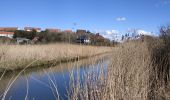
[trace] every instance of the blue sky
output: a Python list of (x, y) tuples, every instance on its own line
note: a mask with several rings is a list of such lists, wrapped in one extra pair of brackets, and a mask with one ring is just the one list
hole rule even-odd
[(46, 28), (50, 28), (73, 29), (85, 29), (89, 30), (93, 32), (100, 32), (104, 34), (104, 35), (108, 37), (112, 35), (116, 32), (118, 34), (122, 34), (131, 29), (136, 29), (141, 30), (146, 32), (150, 32), (157, 33), (160, 26), (165, 25), (170, 22), (170, 0), (0, 0), (0, 27), (11, 26), (17, 26), (21, 28), (28, 26), (40, 27), (44, 29)]

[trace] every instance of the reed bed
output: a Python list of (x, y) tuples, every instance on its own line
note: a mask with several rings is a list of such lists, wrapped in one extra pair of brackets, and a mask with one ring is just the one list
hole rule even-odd
[(127, 42), (122, 44), (115, 48), (113, 53), (112, 56), (112, 60), (110, 65), (108, 69), (107, 78), (105, 78), (102, 74), (103, 72), (101, 71), (101, 75), (97, 77), (93, 75), (93, 72), (88, 74), (87, 75), (86, 82), (82, 85), (81, 83), (77, 84), (73, 83), (73, 88), (71, 92), (72, 95), (69, 97), (73, 100), (81, 99), (84, 100), (170, 100), (170, 79), (169, 74), (170, 76), (169, 61), (169, 50), (168, 53), (164, 53), (166, 48), (164, 48), (164, 44), (162, 40), (154, 38), (148, 37), (147, 37), (142, 40), (139, 40)]
[[(84, 81), (82, 83), (78, 71), (76, 77), (74, 77), (73, 72), (70, 71), (70, 85), (68, 91), (68, 99), (73, 100), (170, 100), (170, 57), (169, 55), (170, 51), (168, 51), (166, 46), (161, 39), (154, 38), (150, 37), (146, 37), (141, 40), (136, 40), (123, 43), (113, 49), (106, 47), (103, 48), (87, 46), (79, 46), (77, 53), (71, 51), (77, 50), (76, 45), (66, 46), (67, 44), (63, 47), (61, 45), (59, 49), (64, 48), (69, 51), (61, 54), (66, 55), (63, 57), (86, 56), (90, 56), (99, 53), (107, 52), (111, 50), (113, 52), (109, 55), (112, 57), (106, 73), (103, 65), (99, 63), (100, 72), (93, 71), (93, 70), (85, 73)], [(56, 54), (50, 52), (50, 49), (49, 52), (55, 55), (50, 56), (45, 53), (42, 53), (47, 56), (42, 55), (33, 57), (34, 59), (37, 57), (43, 57), (40, 59), (56, 59), (52, 57), (57, 57)], [(54, 84), (55, 96), (56, 94), (56, 100), (59, 96), (58, 91)], [(41, 48), (43, 52), (48, 49)], [(49, 77), (50, 80), (53, 84), (53, 80)], [(5, 53), (1, 53), (2, 56)], [(64, 52), (63, 50), (59, 53)], [(70, 49), (74, 47), (75, 49)], [(10, 52), (5, 50), (3, 51)], [(40, 53), (36, 53), (37, 55)], [(36, 50), (38, 49), (33, 48)]]
[(34, 63), (36, 67), (37, 66), (43, 64), (45, 64), (51, 61), (70, 60), (68, 59), (75, 58), (87, 57), (103, 53), (110, 52), (112, 48), (110, 47), (104, 47), (90, 46), (78, 45), (59, 43), (55, 43), (57, 44), (38, 45), (0, 45), (0, 69), (6, 69), (10, 70), (21, 69), (23, 68), (32, 62), (36, 60), (38, 60)]

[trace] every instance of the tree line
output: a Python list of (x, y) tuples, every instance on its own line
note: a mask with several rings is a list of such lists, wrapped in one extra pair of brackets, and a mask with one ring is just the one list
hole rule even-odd
[(77, 43), (77, 39), (82, 36), (86, 36), (89, 37), (90, 41), (89, 45), (107, 46), (111, 46), (112, 45), (112, 41), (109, 40), (109, 39), (102, 37), (99, 33), (97, 34), (92, 33), (89, 31), (80, 34), (75, 32), (76, 33), (62, 32), (50, 32), (46, 30), (44, 31), (38, 32), (35, 30), (29, 32), (27, 31), (22, 30), (18, 30), (14, 32), (14, 34), (13, 38), (15, 39), (19, 37), (20, 38), (26, 38), (32, 40), (36, 37), (38, 37), (38, 41), (34, 42), (36, 43), (40, 43), (38, 44), (44, 43), (42, 44), (49, 43), (61, 42), (72, 43)]

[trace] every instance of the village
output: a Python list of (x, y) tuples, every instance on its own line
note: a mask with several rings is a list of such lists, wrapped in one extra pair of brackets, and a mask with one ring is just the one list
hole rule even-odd
[(0, 27), (0, 43), (10, 43), (25, 44), (29, 44), (46, 43), (63, 42), (72, 43), (76, 43), (96, 45), (100, 45), (100, 46), (104, 45), (108, 46), (112, 44), (110, 40), (106, 38), (105, 38), (99, 33), (92, 33), (89, 31), (81, 29), (78, 29), (75, 31), (68, 29), (69, 30), (65, 30), (54, 28), (47, 28), (44, 30), (40, 29), (42, 28), (34, 27), (24, 27), (24, 28), (22, 31), (20, 28), (16, 27)]

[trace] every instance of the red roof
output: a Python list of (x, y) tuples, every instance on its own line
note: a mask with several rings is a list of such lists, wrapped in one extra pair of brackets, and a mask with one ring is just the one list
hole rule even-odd
[(57, 29), (47, 28), (46, 30), (50, 32), (60, 32), (61, 30), (62, 29)]
[(0, 34), (9, 34), (13, 35), (15, 33), (13, 32), (8, 32), (0, 31)]
[(64, 30), (64, 32), (67, 32), (70, 33), (68, 32), (72, 33), (74, 31), (70, 30)]
[(0, 27), (0, 31), (13, 31), (18, 30), (18, 27)]
[(23, 29), (28, 30), (33, 30), (33, 29), (37, 30), (41, 30), (41, 28), (31, 27), (26, 27)]

